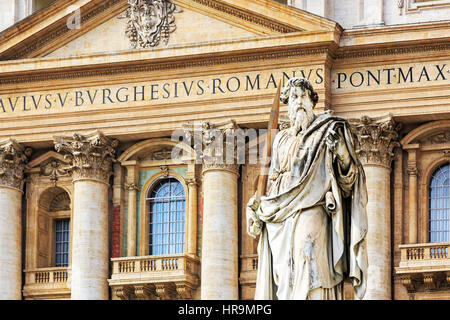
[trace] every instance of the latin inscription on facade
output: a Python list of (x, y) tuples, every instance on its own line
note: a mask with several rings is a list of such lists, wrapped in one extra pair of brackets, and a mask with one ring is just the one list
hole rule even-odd
[[(152, 106), (177, 103), (207, 101), (205, 100), (260, 96), (266, 94), (272, 94), (281, 79), (283, 85), (290, 77), (304, 77), (310, 80), (319, 91), (325, 87), (325, 74), (324, 66), (314, 66), (255, 72), (217, 75), (204, 77), (188, 77), (180, 79), (165, 80), (83, 88), (73, 88), (65, 90), (56, 91), (23, 93), (14, 95), (0, 94), (0, 117), (16, 116), (39, 115), (50, 113), (73, 112), (89, 110), (127, 107)], [(395, 89), (428, 85), (447, 85), (450, 78), (450, 61), (441, 61), (418, 64), (386, 66), (354, 69), (333, 70), (331, 74), (331, 89), (333, 94)]]

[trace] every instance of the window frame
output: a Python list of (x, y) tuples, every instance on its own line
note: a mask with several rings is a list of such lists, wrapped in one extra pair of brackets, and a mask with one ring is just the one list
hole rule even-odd
[[(163, 183), (177, 183), (182, 189), (183, 194), (180, 196), (171, 196), (164, 199), (169, 202), (169, 207), (168, 212), (159, 212), (165, 214), (170, 214), (166, 219), (162, 218), (162, 224), (167, 220), (168, 225), (167, 236), (168, 234), (167, 244), (164, 244), (162, 240), (160, 244), (163, 252), (165, 247), (167, 246), (167, 251), (170, 251), (166, 254), (185, 254), (185, 247), (186, 219), (186, 191), (183, 186), (181, 182), (177, 179), (172, 177), (161, 177), (153, 183), (151, 187), (147, 189), (146, 194), (146, 199), (148, 202), (148, 206), (146, 214), (148, 215), (148, 234), (147, 232), (148, 240), (148, 255), (162, 255), (166, 253), (154, 254), (150, 252), (150, 239), (153, 234), (150, 229), (150, 224), (156, 222), (152, 222), (152, 216), (154, 213), (151, 209), (152, 201), (157, 202), (158, 197), (154, 197), (152, 196), (156, 188), (160, 187), (161, 188), (165, 186), (159, 184)], [(183, 215), (182, 220), (170, 220), (170, 215), (172, 212), (171, 208), (171, 203), (181, 201), (183, 202), (184, 215)], [(182, 222), (183, 228), (182, 232), (177, 231), (171, 232), (170, 229), (170, 225), (173, 223), (177, 224), (177, 222)], [(178, 235), (181, 234), (183, 235), (183, 239), (182, 243), (176, 242), (172, 244), (170, 239), (172, 234), (175, 234), (175, 238), (178, 239)], [(181, 252), (177, 252), (177, 245), (182, 244)], [(171, 246), (175, 245), (175, 252), (171, 252)], [(156, 235), (161, 234), (163, 237), (164, 233), (161, 229), (161, 233), (155, 233)], [(180, 211), (175, 210), (176, 215)], [(153, 250), (155, 250), (154, 245), (152, 243)], [(159, 243), (155, 244), (159, 246)]]
[[(51, 247), (52, 251), (52, 266), (55, 267), (69, 267), (70, 265), (70, 261), (71, 241), (71, 221), (70, 216), (66, 217), (56, 217), (52, 219), (53, 221), (53, 229), (52, 227), (53, 235), (53, 242)], [(67, 262), (67, 266), (57, 266), (56, 263), (56, 254), (57, 256), (56, 247), (57, 241), (56, 236), (57, 232), (56, 225), (58, 221), (65, 221), (67, 220), (69, 224), (69, 229), (67, 230), (68, 234), (68, 241)]]
[[(427, 199), (425, 207), (426, 207), (425, 231), (426, 235), (426, 243), (441, 243), (439, 242), (431, 242), (431, 233), (430, 229), (431, 213), (431, 186), (432, 180), (435, 175), (440, 168), (446, 165), (449, 166), (449, 178), (450, 176), (450, 161), (447, 159), (439, 159), (438, 161), (430, 166), (426, 176), (426, 190), (425, 194)], [(443, 242), (450, 242), (450, 235), (448, 241)], [(448, 230), (450, 233), (450, 224)], [(449, 194), (450, 192), (450, 185), (449, 187)], [(449, 210), (450, 212), (450, 207)]]
[(173, 178), (180, 182), (184, 189), (185, 199), (185, 205), (184, 220), (185, 224), (184, 229), (184, 240), (183, 253), (174, 255), (179, 255), (186, 254), (188, 246), (189, 236), (188, 238), (189, 212), (189, 191), (185, 179), (171, 170), (169, 170), (169, 175), (161, 171), (149, 177), (142, 187), (139, 202), (140, 200), (139, 235), (140, 244), (138, 252), (139, 256), (150, 256), (149, 249), (149, 206), (150, 202), (147, 198), (147, 195), (161, 179), (169, 178)]

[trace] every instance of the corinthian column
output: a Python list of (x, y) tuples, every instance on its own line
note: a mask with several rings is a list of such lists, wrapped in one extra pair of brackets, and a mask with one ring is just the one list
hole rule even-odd
[(391, 219), (390, 182), (391, 164), (393, 157), (393, 148), (400, 145), (396, 140), (398, 127), (392, 118), (374, 119), (364, 117), (359, 121), (355, 123), (353, 129), (357, 136), (356, 151), (365, 171), (368, 200), (367, 206), (368, 228), (367, 238), (368, 266), (367, 287), (364, 300), (391, 300)]
[(25, 149), (13, 139), (0, 141), (0, 207), (1, 211), (0, 216), (0, 300), (21, 300), (22, 272), (22, 265), (21, 256), (22, 252), (21, 229), (22, 224), (21, 219), (21, 213), (23, 178), (23, 173), (28, 156), (32, 153), (30, 148)]
[(55, 142), (55, 149), (59, 152), (64, 153), (72, 159), (72, 165), (70, 169), (72, 172), (74, 188), (74, 200), (72, 228), (73, 229), (71, 299), (76, 300), (108, 300), (108, 285), (107, 281), (109, 260), (108, 253), (108, 198), (109, 178), (112, 173), (112, 164), (118, 142), (117, 140), (112, 141), (104, 136), (100, 131), (85, 135), (75, 134), (71, 137), (59, 137)]
[(233, 120), (219, 125), (213, 125), (209, 123), (205, 123), (202, 128), (203, 164), (203, 181), (202, 186), (204, 203), (203, 208), (202, 252), (201, 271), (201, 299), (233, 300), (238, 299), (238, 195), (237, 187), (238, 167), (234, 154), (235, 150), (233, 138), (238, 127)]

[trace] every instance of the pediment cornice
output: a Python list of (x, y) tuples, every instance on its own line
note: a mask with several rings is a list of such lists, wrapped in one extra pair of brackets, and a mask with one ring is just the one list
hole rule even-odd
[[(0, 33), (0, 60), (15, 60), (19, 59), (43, 57), (89, 31), (109, 19), (114, 18), (128, 7), (127, 0), (59, 0), (40, 12), (30, 16), (4, 31)], [(333, 31), (341, 28), (337, 23), (288, 6), (282, 5), (274, 1), (236, 0), (171, 0), (176, 4), (233, 25), (238, 26), (252, 32), (257, 36), (282, 34), (305, 31)], [(73, 15), (76, 9), (79, 9), (82, 28), (76, 29), (69, 29), (67, 22)]]

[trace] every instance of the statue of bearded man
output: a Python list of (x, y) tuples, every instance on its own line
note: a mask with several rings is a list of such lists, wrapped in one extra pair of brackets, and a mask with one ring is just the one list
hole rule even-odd
[(343, 281), (349, 277), (359, 300), (364, 296), (367, 278), (367, 255), (365, 241), (367, 230), (366, 206), (367, 196), (364, 171), (356, 155), (353, 141), (348, 122), (344, 119), (327, 114), (316, 116), (313, 110), (318, 100), (318, 96), (309, 81), (303, 78), (291, 78), (281, 92), (280, 101), (288, 104), (290, 127), (278, 132), (273, 142), (272, 155), (266, 196), (262, 196), (259, 203), (252, 197), (247, 206), (247, 232), (253, 237), (260, 235), (258, 247), (259, 262), (258, 266), (255, 299), (267, 299), (328, 300), (343, 299)]

